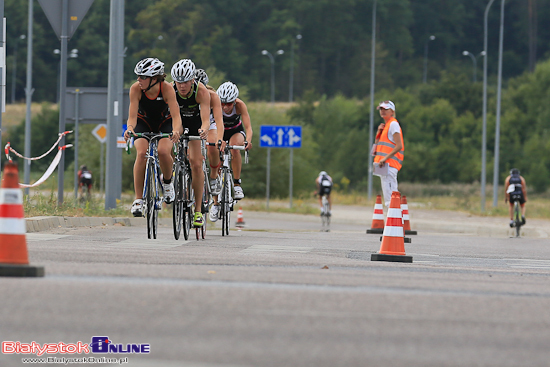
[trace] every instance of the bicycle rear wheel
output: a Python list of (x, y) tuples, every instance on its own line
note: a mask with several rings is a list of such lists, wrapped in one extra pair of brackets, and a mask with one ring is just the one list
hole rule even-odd
[(174, 168), (174, 179), (175, 199), (173, 205), (173, 226), (174, 236), (177, 241), (180, 237), (183, 218), (183, 191), (182, 186), (183, 176), (180, 165), (176, 164)]
[(515, 201), (514, 204), (514, 215), (515, 221), (516, 237), (520, 237), (520, 229), (522, 224), (522, 220), (521, 215), (520, 205), (518, 201)]

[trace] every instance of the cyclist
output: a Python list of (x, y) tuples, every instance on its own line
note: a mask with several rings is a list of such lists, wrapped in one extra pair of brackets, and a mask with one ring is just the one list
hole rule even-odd
[[(180, 114), (170, 115), (170, 110), (177, 110), (177, 103), (174, 92), (169, 83), (165, 81), (164, 63), (156, 58), (146, 58), (136, 64), (134, 71), (138, 77), (136, 82), (130, 87), (129, 96), (130, 102), (127, 129), (124, 135), (125, 140), (129, 140), (131, 132), (140, 133), (146, 132), (163, 133), (172, 133), (172, 137), (160, 139), (158, 145), (158, 156), (163, 177), (163, 189), (166, 202), (170, 203), (174, 200), (175, 196), (172, 180), (172, 167), (173, 163), (172, 152), (173, 143), (177, 142), (182, 131)], [(136, 138), (134, 143), (137, 153), (133, 171), (134, 179), (135, 198), (130, 212), (136, 217), (142, 216), (143, 204), (142, 197), (146, 164), (146, 155), (149, 145), (146, 138)]]
[[(222, 106), (224, 129), (224, 134), (223, 141), (229, 141), (229, 145), (243, 146), (246, 142), (246, 150), (249, 150), (253, 147), (251, 142), (253, 133), (249, 114), (245, 103), (238, 98), (239, 92), (238, 87), (233, 83), (228, 81), (219, 86), (216, 92), (220, 98)], [(241, 184), (241, 178), (242, 158), (239, 150), (232, 150), (232, 166), (234, 181), (235, 200), (239, 200), (244, 198), (244, 193)]]
[(315, 181), (319, 198), (319, 202), (321, 214), (325, 214), (324, 209), (322, 203), (322, 195), (326, 195), (328, 200), (329, 206), (329, 212), (327, 213), (330, 217), (331, 213), (331, 198), (330, 194), (333, 184), (332, 178), (324, 171), (321, 171)]
[(88, 195), (91, 195), (92, 181), (92, 174), (90, 170), (88, 169), (86, 165), (81, 165), (80, 169), (77, 174), (78, 176), (80, 192), (81, 192), (81, 197), (83, 197), (83, 187), (87, 187), (88, 191)]
[(217, 147), (212, 146), (208, 146), (208, 158), (211, 169), (210, 174), (210, 190), (213, 196), (217, 195), (221, 192), (222, 186), (219, 177), (219, 168), (221, 164), (220, 156), (220, 152), (226, 144), (223, 140), (224, 131), (222, 110), (219, 96), (216, 94), (216, 90), (208, 84), (209, 80), (207, 73), (202, 69), (196, 69), (195, 75), (195, 79), (206, 87), (210, 95), (210, 128), (209, 128), (207, 141), (210, 143), (217, 143)]
[(518, 201), (521, 207), (522, 221), (523, 226), (526, 222), (525, 217), (525, 204), (527, 201), (527, 196), (526, 183), (524, 178), (520, 175), (520, 171), (516, 168), (510, 169), (510, 174), (505, 180), (505, 203), (509, 203), (510, 227), (514, 227), (513, 211), (514, 207), (514, 202)]
[[(189, 135), (194, 136), (198, 135), (203, 139), (207, 139), (210, 126), (210, 94), (203, 84), (195, 80), (195, 74), (196, 68), (194, 63), (189, 59), (181, 59), (171, 68), (171, 76), (174, 81), (173, 86), (178, 104), (183, 126), (189, 129)], [(195, 210), (193, 224), (196, 228), (204, 225), (204, 219), (201, 212), (201, 206), (203, 191), (203, 187), (205, 178), (202, 166), (202, 161), (201, 142), (197, 140), (193, 141), (189, 141), (189, 158), (192, 174), (192, 187), (194, 191), (195, 199)]]

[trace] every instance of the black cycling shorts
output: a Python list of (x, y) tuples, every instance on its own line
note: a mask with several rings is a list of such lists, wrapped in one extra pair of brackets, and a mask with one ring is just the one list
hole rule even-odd
[(328, 195), (330, 194), (331, 190), (331, 186), (321, 186), (321, 187), (319, 191), (319, 196)]
[(241, 133), (244, 137), (246, 141), (246, 135), (243, 126), (243, 124), (242, 123), (237, 126), (237, 127), (224, 130), (224, 134), (223, 139), (225, 141), (229, 141), (231, 137), (237, 133)]
[[(158, 133), (170, 133), (173, 131), (172, 124), (172, 120), (171, 116), (166, 117), (163, 121), (156, 120), (156, 121), (142, 115), (138, 115), (136, 128), (134, 128), (134, 132), (139, 133), (149, 132)], [(138, 139), (137, 137), (133, 139)]]
[(511, 193), (510, 196), (510, 202), (511, 206), (515, 201), (517, 201), (522, 205), (526, 202), (524, 198), (523, 193), (517, 194)]

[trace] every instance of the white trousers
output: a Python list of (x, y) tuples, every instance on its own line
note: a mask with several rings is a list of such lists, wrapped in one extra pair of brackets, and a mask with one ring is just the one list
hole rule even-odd
[(380, 176), (384, 199), (386, 207), (389, 207), (391, 199), (392, 193), (394, 191), (398, 191), (398, 185), (397, 178), (398, 170), (395, 168), (390, 166), (388, 169), (388, 174), (384, 176)]

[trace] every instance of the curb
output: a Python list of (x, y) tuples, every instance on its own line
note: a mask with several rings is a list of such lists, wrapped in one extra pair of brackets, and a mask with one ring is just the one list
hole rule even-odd
[[(124, 226), (138, 226), (145, 225), (144, 218), (112, 217), (69, 217), (47, 216), (41, 216), (35, 217), (26, 218), (26, 232), (29, 233), (45, 231), (57, 228), (95, 227), (96, 226), (112, 226), (118, 224)], [(159, 224), (163, 224), (165, 218), (159, 218)]]

